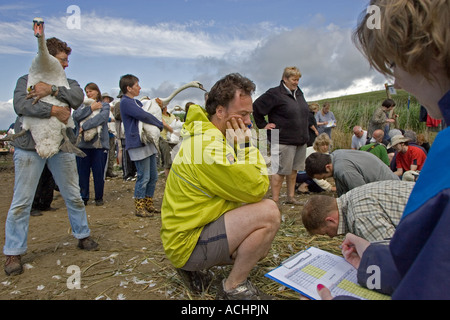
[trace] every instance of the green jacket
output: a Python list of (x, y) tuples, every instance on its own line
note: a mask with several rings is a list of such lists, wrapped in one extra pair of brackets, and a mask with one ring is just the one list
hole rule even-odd
[(200, 106), (190, 106), (188, 117), (181, 133), (183, 139), (181, 147), (173, 162), (171, 171), (167, 179), (162, 207), (162, 220), (161, 239), (167, 256), (176, 268), (181, 268), (186, 264), (197, 243), (199, 237), (204, 227), (224, 214), (245, 204), (260, 202), (267, 193), (269, 184), (266, 164), (259, 150), (252, 146), (238, 146), (236, 150), (226, 142), (224, 135), (209, 121), (206, 113)]
[(384, 145), (376, 143), (372, 143), (361, 147), (360, 150), (363, 151), (369, 152), (373, 154), (379, 158), (388, 166), (390, 165), (390, 162), (386, 147)]

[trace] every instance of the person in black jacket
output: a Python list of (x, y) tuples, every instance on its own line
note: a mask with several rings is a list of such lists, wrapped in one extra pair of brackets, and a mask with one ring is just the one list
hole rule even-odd
[(268, 130), (268, 136), (271, 140), (271, 167), (273, 175), (271, 179), (272, 199), (279, 204), (279, 198), (281, 187), (285, 177), (287, 184), (287, 204), (301, 204), (295, 198), (295, 186), (297, 171), (304, 171), (307, 143), (309, 139), (308, 124), (308, 120), (309, 108), (302, 92), (298, 85), (301, 74), (297, 67), (287, 67), (284, 71), (280, 85), (270, 89), (256, 100), (253, 105), (255, 122), (258, 128)]

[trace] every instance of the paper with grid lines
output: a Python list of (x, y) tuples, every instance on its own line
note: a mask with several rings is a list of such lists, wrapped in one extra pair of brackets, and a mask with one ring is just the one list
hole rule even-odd
[(312, 247), (297, 254), (283, 262), (281, 266), (266, 274), (266, 276), (298, 292), (307, 297), (315, 300), (320, 299), (316, 288), (319, 283), (329, 288), (333, 296), (345, 295), (367, 300), (387, 300), (391, 298), (371, 290), (361, 287), (357, 282), (357, 270), (343, 258), (317, 248)]

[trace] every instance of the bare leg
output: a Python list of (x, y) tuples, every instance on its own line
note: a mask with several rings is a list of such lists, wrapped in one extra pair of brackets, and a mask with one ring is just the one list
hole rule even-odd
[(287, 185), (287, 191), (288, 199), (294, 199), (295, 195), (295, 187), (297, 175), (297, 172), (295, 171), (294, 170), (291, 174), (286, 177)]
[(279, 201), (279, 199), (280, 193), (285, 176), (276, 174), (272, 175), (270, 183), (271, 183), (272, 195), (272, 200), (278, 203)]
[(247, 205), (231, 211), (225, 214), (225, 222), (229, 246), (230, 250), (230, 254), (235, 260), (233, 267), (225, 283), (225, 289), (230, 290), (235, 288), (246, 280), (250, 272), (258, 262), (267, 255), (271, 247), (271, 244), (280, 226), (280, 214), (276, 203), (271, 200), (264, 200), (258, 203)]

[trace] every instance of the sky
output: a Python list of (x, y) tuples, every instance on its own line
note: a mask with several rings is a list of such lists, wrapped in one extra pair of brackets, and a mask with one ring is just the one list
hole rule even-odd
[[(165, 98), (188, 81), (200, 81), (208, 91), (216, 82), (227, 74), (237, 72), (251, 79), (256, 85), (255, 99), (270, 88), (279, 85), (284, 67), (297, 66), (303, 74), (299, 84), (307, 101), (311, 101), (357, 93), (382, 90), (387, 80), (372, 69), (352, 42), (351, 36), (360, 15), (369, 5), (368, 0), (269, 0), (140, 0), (122, 1), (50, 0), (31, 1), (20, 0), (12, 3), (0, 0), (0, 115), (0, 129), (7, 129), (16, 117), (12, 103), (14, 89), (18, 78), (27, 73), (37, 52), (37, 42), (32, 29), (32, 21), (36, 16), (45, 19), (45, 37), (56, 37), (66, 42), (72, 49), (66, 74), (68, 78), (77, 80), (83, 89), (89, 81), (98, 84), (102, 92), (116, 96), (119, 91), (119, 80), (122, 75), (133, 74), (140, 79), (141, 96)], [(197, 89), (190, 88), (177, 95), (169, 106), (169, 110), (191, 101), (203, 105), (203, 92)]]

